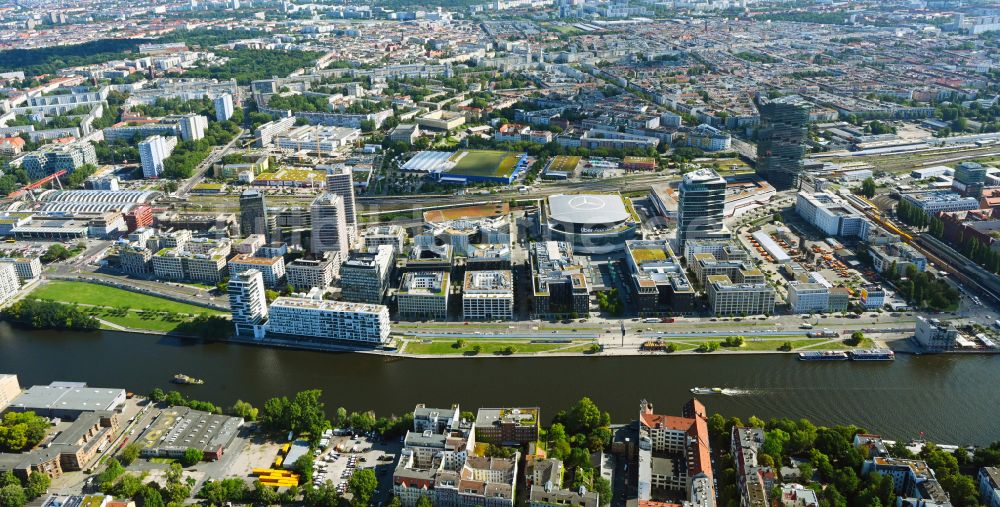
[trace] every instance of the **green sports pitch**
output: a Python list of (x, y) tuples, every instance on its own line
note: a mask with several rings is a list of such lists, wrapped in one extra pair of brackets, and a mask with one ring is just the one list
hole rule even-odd
[(454, 163), (453, 167), (446, 172), (451, 175), (492, 178), (490, 177), (509, 178), (516, 167), (521, 155), (513, 152), (490, 150), (463, 150), (455, 153), (449, 160)]

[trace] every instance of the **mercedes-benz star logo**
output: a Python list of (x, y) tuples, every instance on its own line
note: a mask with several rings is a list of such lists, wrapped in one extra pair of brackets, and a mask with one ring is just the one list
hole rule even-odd
[(597, 197), (584, 195), (584, 196), (575, 197), (569, 201), (569, 205), (574, 209), (584, 211), (591, 211), (600, 209), (605, 206), (604, 200)]

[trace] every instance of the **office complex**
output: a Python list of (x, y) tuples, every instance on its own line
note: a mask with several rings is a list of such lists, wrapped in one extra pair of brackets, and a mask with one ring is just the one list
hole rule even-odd
[(361, 234), (365, 250), (371, 252), (376, 251), (378, 246), (383, 245), (391, 245), (395, 250), (396, 255), (402, 255), (407, 236), (405, 228), (395, 225), (380, 225), (364, 229)]
[(6, 257), (0, 258), (0, 263), (8, 263), (14, 266), (19, 280), (23, 283), (31, 281), (41, 276), (42, 268), (40, 257), (32, 256), (34, 257)]
[(225, 121), (230, 119), (234, 112), (233, 98), (231, 94), (224, 93), (214, 99), (214, 105), (216, 121)]
[(389, 278), (395, 264), (395, 249), (389, 245), (379, 245), (374, 252), (352, 252), (345, 262), (340, 267), (342, 298), (347, 301), (376, 304), (381, 303), (389, 284)]
[(268, 320), (268, 334), (286, 335), (322, 344), (331, 343), (340, 343), (348, 345), (379, 346), (388, 342), (390, 329), (389, 311), (385, 306), (294, 297), (279, 297), (270, 305)]
[(353, 172), (349, 166), (342, 165), (327, 168), (326, 185), (327, 192), (339, 196), (343, 203), (344, 215), (347, 227), (353, 237), (357, 229), (356, 202), (354, 187)]
[(156, 178), (160, 176), (164, 169), (164, 162), (171, 154), (177, 144), (177, 138), (172, 136), (166, 137), (158, 135), (154, 135), (140, 142), (138, 146), (143, 173), (143, 178)]
[(344, 199), (339, 195), (327, 192), (316, 197), (310, 207), (311, 225), (312, 229), (311, 240), (311, 252), (316, 255), (320, 255), (326, 252), (335, 252), (343, 257), (347, 256), (350, 245), (348, 224), (346, 220)]
[(952, 184), (952, 189), (964, 197), (972, 197), (978, 199), (982, 197), (987, 171), (985, 167), (980, 164), (975, 162), (967, 161), (957, 165), (954, 171), (954, 176)]
[(684, 175), (679, 188), (680, 201), (678, 211), (677, 245), (679, 251), (683, 251), (684, 243), (687, 239), (694, 239), (730, 237), (723, 224), (726, 190), (727, 182), (713, 170), (705, 168), (690, 172)]
[(837, 236), (847, 238), (866, 238), (871, 226), (868, 220), (856, 209), (839, 196), (829, 192), (799, 192), (797, 195), (795, 209), (802, 218), (828, 236)]
[(909, 204), (918, 208), (926, 214), (930, 216), (936, 215), (939, 212), (949, 212), (971, 210), (978, 209), (980, 205), (978, 199), (974, 197), (961, 195), (949, 190), (933, 190), (929, 191), (903, 194), (901, 198)]
[(273, 229), (266, 206), (264, 193), (259, 190), (249, 189), (243, 192), (240, 196), (239, 202), (240, 208), (240, 216), (239, 223), (241, 236), (246, 237), (252, 235), (263, 235), (266, 241), (270, 241), (271, 231)]
[(93, 145), (88, 142), (76, 142), (68, 144), (47, 144), (35, 151), (24, 155), (22, 159), (22, 166), (26, 171), (31, 179), (38, 179), (62, 170), (70, 173), (86, 164), (97, 164), (97, 157)]
[(926, 351), (931, 352), (945, 352), (954, 349), (959, 337), (959, 333), (958, 328), (948, 321), (944, 321), (934, 318), (927, 318), (923, 316), (917, 316), (917, 320), (914, 337), (915, 341)]
[(573, 246), (565, 242), (548, 241), (532, 243), (529, 251), (532, 274), (533, 315), (540, 317), (566, 314), (589, 315), (589, 298), (590, 286), (581, 266), (573, 260)]
[(450, 290), (449, 279), (449, 273), (445, 272), (422, 271), (405, 273), (396, 296), (399, 319), (420, 320), (434, 319), (439, 320), (446, 320), (448, 315), (448, 298)]
[(689, 313), (695, 309), (695, 291), (687, 277), (686, 271), (665, 240), (633, 240), (626, 242), (626, 261), (637, 298), (637, 309), (640, 315), (654, 315), (670, 313)]
[(341, 261), (339, 253), (331, 252), (318, 259), (307, 259), (303, 258), (295, 259), (286, 266), (287, 284), (297, 290), (303, 291), (313, 288), (326, 289), (332, 284), (335, 276), (339, 271)]
[(761, 97), (756, 100), (760, 118), (760, 124), (757, 130), (757, 156), (756, 171), (777, 189), (782, 190), (797, 187), (803, 167), (809, 110), (800, 97), (792, 95), (773, 99)]
[(774, 288), (770, 285), (763, 281), (745, 282), (733, 282), (728, 275), (711, 275), (706, 277), (710, 305), (713, 313), (717, 315), (729, 315), (734, 316), (764, 314), (773, 314), (776, 296)]
[(467, 320), (513, 320), (514, 288), (512, 272), (508, 270), (498, 270), (494, 271), (466, 271), (463, 287), (462, 300), (463, 318)]
[(257, 327), (261, 325), (268, 317), (268, 308), (266, 303), (264, 282), (261, 272), (255, 269), (249, 269), (244, 271), (232, 274), (227, 288), (232, 315), (232, 319), (237, 335), (254, 334)]
[(826, 285), (810, 282), (790, 281), (788, 284), (788, 302), (793, 313), (821, 313), (830, 310), (830, 290)]
[(260, 272), (267, 287), (277, 289), (284, 289), (286, 284), (285, 276), (286, 272), (284, 260), (283, 256), (265, 257), (257, 257), (253, 255), (240, 253), (231, 258), (228, 263), (228, 269), (231, 274), (253, 269)]

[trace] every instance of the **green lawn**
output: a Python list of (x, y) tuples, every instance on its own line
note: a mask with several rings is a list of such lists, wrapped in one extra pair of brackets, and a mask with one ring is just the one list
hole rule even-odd
[(139, 315), (139, 312), (131, 311), (125, 315), (115, 314), (113, 312), (103, 311), (94, 315), (96, 317), (111, 323), (129, 328), (153, 331), (166, 332), (174, 331), (182, 322), (178, 320), (169, 321), (160, 316)]
[(70, 281), (52, 281), (41, 286), (32, 291), (31, 296), (41, 299), (47, 299), (64, 303), (75, 303), (108, 307), (127, 307), (138, 310), (166, 311), (178, 313), (195, 314), (222, 315), (222, 312), (171, 300), (137, 293), (121, 289), (91, 283)]
[(500, 341), (474, 341), (466, 340), (464, 348), (454, 348), (455, 340), (436, 340), (428, 343), (412, 340), (405, 346), (404, 353), (415, 354), (442, 355), (449, 355), (472, 354), (472, 349), (476, 344), (481, 347), (480, 355), (489, 355), (494, 354), (509, 346), (513, 347), (515, 353), (523, 353), (546, 352), (572, 345), (564, 343), (537, 343)]

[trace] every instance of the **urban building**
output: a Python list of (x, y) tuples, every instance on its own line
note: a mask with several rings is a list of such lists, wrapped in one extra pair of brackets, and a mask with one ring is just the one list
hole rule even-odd
[(201, 411), (181, 406), (174, 406), (163, 411), (160, 417), (156, 418), (136, 440), (140, 442), (148, 442), (150, 445), (143, 445), (139, 455), (145, 458), (161, 458), (178, 459), (183, 458), (187, 449), (193, 448), (202, 451), (205, 461), (217, 461), (236, 440), (244, 421), (241, 418)]
[(939, 212), (949, 212), (969, 210), (975, 210), (979, 208), (979, 199), (971, 196), (965, 197), (949, 190), (936, 190), (931, 191), (902, 194), (902, 199), (921, 210), (926, 214), (930, 216), (936, 215)]
[(711, 454), (707, 422), (707, 413), (701, 402), (693, 398), (684, 405), (681, 417), (655, 414), (651, 403), (642, 399), (638, 425), (639, 438), (638, 443), (637, 487), (639, 504), (656, 504), (660, 502), (674, 503), (675, 495), (682, 492), (686, 497), (687, 505), (694, 507), (715, 507), (715, 500)]
[(237, 335), (260, 335), (259, 327), (266, 321), (268, 314), (263, 277), (260, 271), (255, 269), (249, 269), (244, 271), (232, 274), (227, 287), (232, 315), (232, 319)]
[(263, 235), (266, 243), (271, 240), (271, 232), (275, 227), (269, 216), (264, 195), (260, 190), (248, 189), (241, 194), (239, 199), (240, 211), (239, 226), (240, 224), (240, 236), (247, 237), (253, 235)]
[(318, 156), (333, 156), (356, 143), (360, 139), (361, 131), (355, 128), (315, 125), (303, 125), (293, 127), (274, 136), (273, 140), (274, 144), (278, 149), (317, 155)]
[(679, 190), (680, 199), (678, 213), (677, 244), (680, 251), (684, 250), (684, 243), (687, 239), (728, 238), (730, 234), (723, 224), (727, 182), (713, 170), (705, 168), (684, 174)]
[(548, 241), (532, 243), (529, 252), (532, 275), (533, 314), (536, 318), (554, 315), (573, 314), (581, 316), (589, 315), (590, 286), (581, 266), (573, 258), (573, 248), (571, 243)]
[(882, 308), (885, 303), (885, 291), (879, 285), (869, 284), (862, 286), (860, 293), (861, 304), (865, 309), (872, 310)]
[(1000, 470), (996, 467), (981, 467), (977, 475), (977, 483), (980, 496), (980, 502), (986, 507), (1000, 507)]
[(463, 316), (464, 320), (512, 320), (514, 305), (514, 284), (512, 272), (508, 270), (497, 270), (495, 271), (466, 271), (463, 286), (462, 302)]
[(395, 257), (393, 248), (388, 245), (382, 245), (373, 253), (352, 252), (345, 262), (341, 266), (340, 270), (342, 293), (342, 298), (347, 301), (376, 304), (381, 303), (388, 287), (388, 281), (395, 264)]
[(977, 162), (966, 161), (961, 163), (956, 166), (952, 183), (952, 189), (963, 197), (972, 197), (978, 200), (982, 197), (985, 184), (987, 169)]
[(36, 279), (41, 276), (42, 268), (40, 257), (34, 256), (32, 257), (8, 257), (0, 258), (0, 262), (13, 265), (16, 271), (18, 278), (22, 284), (27, 283)]
[(624, 242), (634, 238), (639, 221), (631, 208), (620, 195), (608, 194), (593, 194), (565, 195), (560, 194), (550, 196), (546, 200), (541, 221), (544, 227), (543, 236), (548, 240), (572, 243), (574, 251), (583, 254), (605, 254), (620, 250), (624, 247)]
[(340, 258), (339, 253), (332, 252), (319, 259), (308, 259), (302, 258), (296, 259), (287, 265), (286, 272), (289, 286), (301, 291), (316, 288), (324, 290), (331, 286), (340, 268)]
[(888, 475), (893, 478), (894, 492), (898, 497), (897, 504), (918, 506), (923, 505), (931, 505), (943, 507), (951, 505), (948, 495), (936, 478), (932, 469), (922, 460), (901, 459), (885, 456), (878, 456), (865, 461), (862, 467), (862, 475), (867, 475), (873, 473), (880, 475)]
[(762, 465), (759, 459), (765, 439), (765, 433), (763, 429), (734, 426), (731, 432), (730, 447), (732, 454), (737, 477), (737, 483), (740, 493), (742, 507), (771, 507), (768, 498), (768, 493), (773, 487), (777, 477), (774, 469)]
[(757, 156), (756, 171), (778, 190), (784, 190), (797, 187), (802, 170), (810, 111), (809, 107), (799, 96), (791, 95), (774, 99), (758, 97), (756, 103), (760, 118), (760, 122), (757, 131)]
[(0, 413), (2, 413), (6, 408), (16, 397), (20, 395), (21, 391), (17, 375), (13, 374), (0, 374)]
[(229, 274), (233, 274), (253, 269), (260, 272), (264, 282), (267, 287), (277, 289), (283, 289), (286, 284), (285, 274), (286, 274), (284, 259), (282, 256), (266, 257), (257, 257), (250, 254), (245, 254), (241, 253), (231, 258), (228, 263)]
[(626, 260), (637, 299), (637, 310), (641, 316), (657, 315), (671, 313), (689, 313), (694, 311), (696, 302), (694, 289), (687, 277), (686, 272), (666, 240), (632, 240), (626, 242)]
[(255, 145), (259, 148), (269, 147), (273, 142), (275, 136), (285, 131), (294, 126), (296, 119), (294, 116), (288, 116), (264, 124), (260, 126), (254, 131)]
[(958, 329), (949, 321), (944, 321), (917, 315), (914, 339), (926, 352), (944, 352), (952, 350), (955, 348), (959, 335)]
[(538, 440), (540, 425), (540, 409), (536, 406), (526, 408), (480, 408), (477, 413), (475, 424), (475, 434), (477, 442), (491, 443), (497, 445), (527, 445)]
[(830, 289), (823, 284), (797, 281), (790, 281), (787, 286), (788, 288), (788, 302), (793, 313), (803, 314), (804, 313), (820, 313), (827, 312), (830, 307)]
[(206, 129), (208, 128), (208, 122), (205, 116), (193, 114), (188, 114), (179, 116), (178, 121), (181, 137), (184, 141), (196, 141), (204, 138)]
[(67, 144), (46, 144), (37, 150), (22, 156), (22, 166), (32, 180), (39, 179), (62, 170), (70, 173), (86, 164), (97, 165), (96, 153), (93, 145), (88, 142), (81, 141)]
[(600, 503), (600, 495), (595, 491), (588, 491), (584, 486), (575, 490), (557, 488), (548, 483), (544, 483), (541, 485), (530, 486), (528, 503), (529, 507), (564, 507), (568, 506), (587, 507), (599, 507)]
[(403, 254), (407, 236), (405, 228), (395, 225), (380, 225), (367, 228), (362, 231), (362, 238), (365, 250), (369, 252), (375, 252), (378, 246), (383, 245), (389, 245), (393, 247), (397, 256)]
[(279, 297), (269, 307), (267, 334), (283, 335), (319, 344), (340, 344), (362, 346), (381, 346), (389, 341), (390, 323), (388, 308), (381, 305), (366, 304), (292, 297)]
[(390, 132), (389, 137), (390, 142), (401, 142), (409, 145), (414, 143), (420, 136), (420, 127), (416, 124), (399, 124)]
[(869, 222), (862, 214), (840, 197), (828, 192), (818, 192), (814, 193), (798, 192), (796, 203), (796, 211), (805, 220), (828, 236), (836, 236), (848, 238), (864, 238), (870, 226)]
[[(804, 486), (792, 483), (794, 484), (782, 484), (780, 490), (781, 497), (779, 507), (819, 507), (820, 504), (816, 492)], [(925, 507), (930, 507), (932, 504), (925, 504)]]
[(233, 116), (234, 110), (233, 99), (232, 95), (228, 93), (224, 93), (214, 99), (214, 105), (216, 121), (224, 121), (228, 120)]
[(73, 420), (86, 413), (97, 411), (113, 412), (119, 410), (126, 401), (126, 393), (124, 389), (112, 388), (96, 388), (88, 387), (86, 383), (72, 382), (53, 382), (48, 385), (38, 385), (30, 387), (17, 396), (7, 407), (6, 411), (23, 412), (32, 412), (43, 417)]
[(869, 252), (871, 256), (873, 266), (878, 273), (885, 273), (894, 266), (897, 274), (905, 275), (909, 267), (912, 266), (919, 272), (925, 271), (927, 264), (927, 258), (913, 247), (900, 241), (900, 242), (881, 244), (874, 244), (869, 247)]
[(447, 320), (448, 314), (448, 300), (450, 289), (448, 272), (432, 271), (404, 272), (400, 287), (396, 294), (397, 309), (400, 319), (417, 320)]
[(764, 281), (735, 283), (727, 275), (709, 275), (707, 279), (709, 302), (713, 313), (717, 315), (730, 315), (735, 316), (746, 315), (773, 314), (776, 296), (774, 288)]
[(177, 138), (172, 136), (166, 137), (158, 135), (154, 135), (144, 140), (138, 144), (139, 153), (143, 171), (143, 177), (148, 178), (158, 178), (164, 170), (164, 162), (170, 155), (177, 144)]
[(345, 200), (339, 195), (327, 192), (316, 197), (310, 207), (311, 224), (312, 228), (310, 251), (315, 255), (321, 255), (326, 252), (335, 252), (344, 258), (348, 255), (350, 244), (350, 234), (345, 213)]
[(327, 192), (340, 197), (343, 203), (344, 214), (347, 227), (353, 239), (357, 229), (357, 211), (352, 168), (345, 165), (339, 165), (326, 168), (327, 173), (326, 178), (326, 188)]
[(731, 146), (731, 135), (725, 132), (707, 124), (701, 124), (687, 132), (685, 143), (686, 146), (698, 148), (702, 150), (711, 152), (728, 150)]

